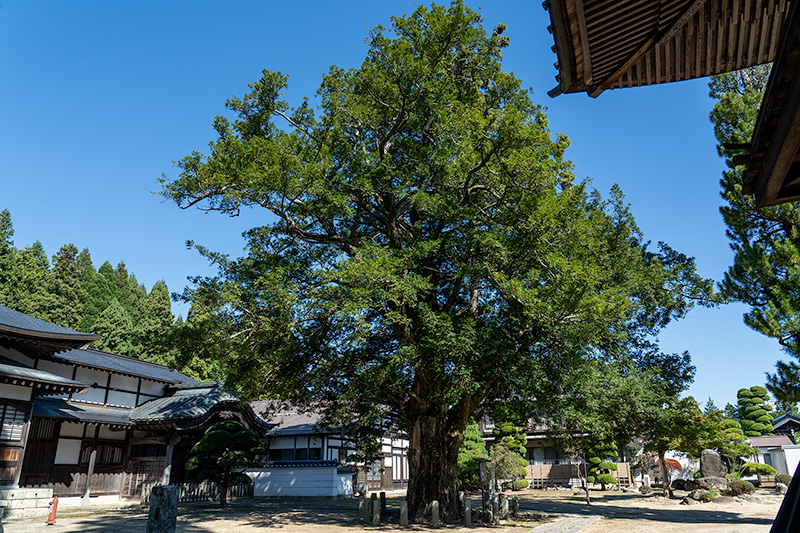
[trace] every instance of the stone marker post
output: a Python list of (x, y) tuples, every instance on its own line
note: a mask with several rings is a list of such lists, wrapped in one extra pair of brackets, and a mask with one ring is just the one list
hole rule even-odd
[(519, 518), (519, 497), (515, 495), (512, 499), (512, 516), (515, 520)]
[(150, 504), (148, 520), (146, 529), (147, 533), (175, 533), (176, 527), (178, 500), (177, 486), (155, 486), (152, 490), (150, 498)]
[(432, 511), (432, 523), (431, 521), (432, 528), (439, 528), (439, 502), (435, 500), (432, 503), (431, 513)]
[(406, 500), (401, 501), (400, 516), (400, 527), (407, 527), (409, 523), (408, 516), (408, 504)]
[(380, 492), (380, 512), (381, 516), (386, 516), (387, 509), (386, 504), (386, 492)]
[(509, 514), (509, 507), (507, 495), (504, 493), (500, 493), (498, 497), (498, 519), (507, 519)]
[(471, 501), (468, 495), (464, 493), (463, 497), (464, 507), (464, 526), (472, 526), (472, 518)]
[(366, 496), (364, 493), (360, 493), (359, 498), (359, 513), (361, 517), (364, 521), (367, 521), (369, 516), (369, 512), (367, 508), (366, 500)]
[(381, 522), (381, 502), (376, 498), (372, 498), (372, 525), (379, 525)]
[(368, 512), (369, 514), (368, 521), (371, 521), (373, 519), (375, 510), (377, 504), (379, 507), (379, 503), (377, 499), (377, 494), (372, 492), (371, 496), (371, 500), (369, 504), (368, 505)]

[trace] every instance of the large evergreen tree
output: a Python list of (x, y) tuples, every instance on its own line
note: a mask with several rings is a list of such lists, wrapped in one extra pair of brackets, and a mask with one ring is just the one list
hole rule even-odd
[(319, 400), (327, 415), (369, 429), (390, 417), (409, 434), (409, 513), (422, 518), (433, 499), (439, 501), (448, 520), (458, 516), (457, 457), (470, 416), (502, 399), (520, 398), (520, 404), (547, 397), (544, 388), (568, 371), (604, 354), (604, 348), (655, 332), (708, 293), (709, 285), (697, 279), (691, 261), (663, 246), (657, 253), (647, 249), (618, 191), (608, 201), (574, 180), (563, 157), (567, 138), (552, 140), (544, 113), (517, 79), (501, 70), (501, 51), (509, 42), (501, 25), (487, 35), (477, 14), (456, 1), (449, 7), (418, 8), (412, 15), (393, 19), (391, 32), (379, 27), (371, 32), (368, 55), (359, 69), (332, 68), (322, 80), (318, 111), (306, 101), (292, 110), (283, 100), (287, 76), (266, 71), (248, 95), (227, 101), (236, 119), (215, 118), (214, 126), (219, 135), (207, 156), (196, 152), (179, 161), (180, 177), (163, 181), (163, 194), (184, 208), (197, 205), (231, 215), (253, 205), (267, 210), (266, 225), (249, 231), (249, 255), (236, 261), (201, 249), (220, 268), (219, 277), (199, 280), (187, 297), (206, 306), (204, 343), (246, 398), (286, 394), (298, 402)]
[(747, 437), (758, 436), (765, 436), (774, 435), (773, 431), (774, 429), (771, 424), (772, 416), (769, 412), (773, 409), (769, 402), (769, 395), (767, 389), (761, 386), (752, 386), (754, 387), (740, 389), (737, 393), (738, 405), (738, 419), (744, 432)]
[[(721, 209), (734, 255), (733, 265), (729, 268), (721, 284), (722, 291), (729, 297), (751, 306), (744, 318), (747, 325), (763, 334), (776, 339), (789, 355), (795, 358), (800, 357), (800, 204), (796, 202), (756, 209), (754, 197), (742, 194), (743, 165), (734, 165), (733, 156), (744, 152), (743, 147), (750, 143), (769, 72), (769, 66), (761, 66), (712, 77), (710, 84), (710, 96), (718, 100), (711, 115), (719, 145), (718, 152), (725, 158), (729, 168), (721, 180), (722, 196), (726, 203)], [(800, 399), (800, 365), (795, 361), (777, 363), (777, 372), (769, 377), (768, 386), (777, 399), (793, 402)]]
[(56, 324), (72, 329), (76, 329), (81, 321), (86, 292), (82, 284), (82, 278), (85, 274), (78, 262), (78, 249), (73, 243), (61, 247), (59, 251), (54, 255), (52, 267), (45, 277), (43, 286), (35, 293), (34, 298), (39, 313), (44, 319)]

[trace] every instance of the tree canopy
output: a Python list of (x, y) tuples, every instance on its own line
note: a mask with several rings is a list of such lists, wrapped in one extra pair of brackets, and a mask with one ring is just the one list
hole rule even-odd
[[(722, 196), (726, 203), (720, 210), (726, 224), (734, 259), (721, 284), (722, 292), (729, 298), (743, 302), (751, 307), (744, 317), (745, 323), (755, 330), (777, 340), (787, 353), (796, 359), (800, 354), (800, 205), (796, 202), (756, 209), (754, 197), (742, 194), (742, 174), (745, 167), (734, 165), (733, 156), (743, 151), (729, 146), (750, 143), (770, 70), (770, 66), (759, 66), (713, 77), (709, 83), (711, 97), (718, 100), (711, 114), (711, 118), (719, 144), (718, 153), (726, 159), (728, 167), (721, 180)], [(800, 400), (800, 365), (795, 361), (779, 361), (775, 375), (769, 375), (768, 386), (777, 399), (792, 403)]]
[(392, 18), (391, 30), (379, 26), (369, 33), (367, 57), (358, 69), (331, 68), (318, 88), (316, 109), (307, 99), (293, 108), (284, 99), (288, 76), (266, 70), (245, 96), (227, 100), (231, 117), (217, 117), (213, 123), (218, 136), (205, 155), (197, 151), (178, 161), (179, 176), (162, 179), (162, 194), (183, 208), (198, 207), (232, 216), (249, 207), (265, 210), (264, 225), (248, 231), (248, 255), (234, 260), (197, 246), (219, 269), (217, 277), (198, 278), (184, 296), (202, 311), (195, 325), (206, 337), (195, 349), (219, 361), (245, 398), (287, 396), (298, 402), (315, 402), (331, 417), (370, 428), (391, 419), (410, 436), (409, 514), (421, 518), (431, 500), (439, 500), (447, 517), (458, 515), (456, 459), (469, 418), (502, 401), (530, 409), (535, 400), (545, 401), (569, 372), (592, 360), (622, 355), (633, 345), (644, 347), (659, 329), (709, 295), (712, 285), (696, 275), (692, 260), (661, 244), (653, 251), (643, 239), (617, 187), (606, 200), (586, 183), (576, 182), (564, 155), (568, 139), (550, 133), (544, 111), (514, 76), (502, 70), (502, 49), (510, 44), (502, 25), (487, 33), (476, 13), (456, 0), (448, 7), (417, 8), (410, 16)]

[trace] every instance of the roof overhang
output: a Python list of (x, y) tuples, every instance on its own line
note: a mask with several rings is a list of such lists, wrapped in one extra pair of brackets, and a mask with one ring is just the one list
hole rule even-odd
[(558, 85), (548, 93), (553, 96), (563, 93), (585, 92), (594, 97), (609, 89), (643, 86), (691, 79), (722, 73), (772, 61), (777, 53), (783, 23), (786, 18), (788, 0), (546, 0), (544, 4), (549, 13), (555, 44), (553, 48), (557, 55)]

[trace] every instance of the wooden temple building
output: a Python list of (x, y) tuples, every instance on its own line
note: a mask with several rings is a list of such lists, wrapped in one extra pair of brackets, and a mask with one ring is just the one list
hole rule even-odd
[[(102, 496), (138, 498), (143, 484), (181, 482), (185, 474), (184, 465), (190, 449), (210, 425), (221, 419), (236, 419), (264, 436), (269, 426), (219, 383), (199, 383), (187, 376), (162, 365), (92, 349), (87, 346), (96, 336), (67, 329), (0, 306), (0, 504), (13, 502), (29, 507), (41, 507), (41, 500), (54, 496), (79, 498), (85, 503)], [(36, 502), (21, 502), (32, 497)]]
[(553, 97), (566, 93), (586, 92), (593, 98), (608, 90), (680, 81), (728, 72), (756, 65), (774, 62), (752, 139), (749, 144), (728, 147), (742, 151), (735, 161), (746, 166), (743, 187), (744, 194), (754, 194), (758, 207), (800, 200), (800, 5), (794, 0), (545, 0), (544, 5), (550, 14), (551, 24), (548, 28), (554, 36), (553, 50), (558, 55), (556, 85), (549, 93)]

